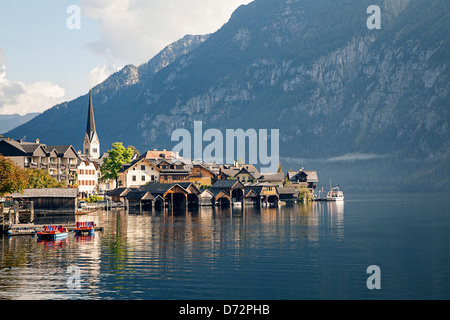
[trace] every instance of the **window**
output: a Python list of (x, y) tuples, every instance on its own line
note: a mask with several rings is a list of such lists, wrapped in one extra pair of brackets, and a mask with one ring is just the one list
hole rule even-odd
[(146, 167), (145, 165), (141, 165), (141, 170), (144, 171), (145, 171)]
[(141, 181), (145, 182), (146, 180), (146, 176), (143, 175), (141, 178)]
[(132, 176), (132, 181), (135, 182), (137, 181), (136, 176)]
[(93, 151), (93, 153), (97, 153), (98, 151), (98, 149), (94, 148)]

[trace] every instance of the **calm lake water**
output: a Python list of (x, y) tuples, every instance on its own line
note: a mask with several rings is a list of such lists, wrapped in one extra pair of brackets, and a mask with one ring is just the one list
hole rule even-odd
[[(38, 242), (36, 238), (0, 236), (0, 299), (80, 299), (209, 300), (268, 300), (333, 299), (450, 299), (450, 197), (446, 195), (392, 195), (366, 196), (346, 195), (346, 202), (339, 204), (322, 202), (266, 209), (252, 208), (218, 209), (202, 208), (197, 211), (182, 213), (153, 212), (136, 215), (117, 211), (80, 217), (79, 221), (94, 221), (105, 228), (103, 233), (97, 232), (94, 238), (78, 238), (72, 235), (64, 242)], [(367, 268), (372, 265), (380, 266), (381, 290), (369, 290), (366, 284), (368, 277)]]

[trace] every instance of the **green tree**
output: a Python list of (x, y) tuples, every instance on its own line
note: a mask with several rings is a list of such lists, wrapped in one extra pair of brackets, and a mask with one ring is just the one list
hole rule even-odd
[(298, 200), (301, 202), (310, 202), (314, 200), (314, 196), (313, 194), (308, 188), (304, 187), (300, 187), (298, 188), (299, 192), (299, 195)]
[(140, 152), (137, 148), (132, 145), (131, 145), (126, 148), (131, 148), (133, 150), (134, 154), (135, 154), (139, 157), (140, 156)]
[(28, 178), (28, 188), (36, 189), (53, 188), (65, 188), (66, 184), (63, 182), (59, 182), (54, 178), (46, 171), (39, 169), (38, 170), (32, 169), (27, 169), (26, 174)]
[(21, 168), (17, 165), (11, 160), (6, 158), (0, 154), (0, 196), (16, 192), (21, 192), (28, 187), (28, 179), (25, 170)]
[(123, 165), (130, 162), (134, 154), (134, 150), (130, 147), (126, 148), (123, 145), (123, 143), (117, 142), (112, 144), (112, 149), (108, 151), (108, 157), (104, 161), (100, 169), (102, 175), (101, 180), (105, 181), (110, 180), (114, 180), (117, 182), (118, 177), (118, 173)]

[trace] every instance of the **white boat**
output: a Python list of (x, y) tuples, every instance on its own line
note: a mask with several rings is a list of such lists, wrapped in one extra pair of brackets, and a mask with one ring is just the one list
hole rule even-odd
[(332, 188), (327, 194), (327, 201), (342, 201), (344, 200), (344, 196), (343, 192), (338, 188), (340, 187), (334, 187), (336, 188)]

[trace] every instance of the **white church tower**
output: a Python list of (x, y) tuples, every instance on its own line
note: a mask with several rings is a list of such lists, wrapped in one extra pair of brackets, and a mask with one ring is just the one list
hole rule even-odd
[(95, 160), (100, 158), (100, 142), (96, 130), (94, 114), (93, 108), (92, 97), (92, 90), (90, 90), (89, 97), (89, 105), (87, 122), (87, 126), (86, 133), (83, 145), (83, 149), (84, 155), (91, 159)]

